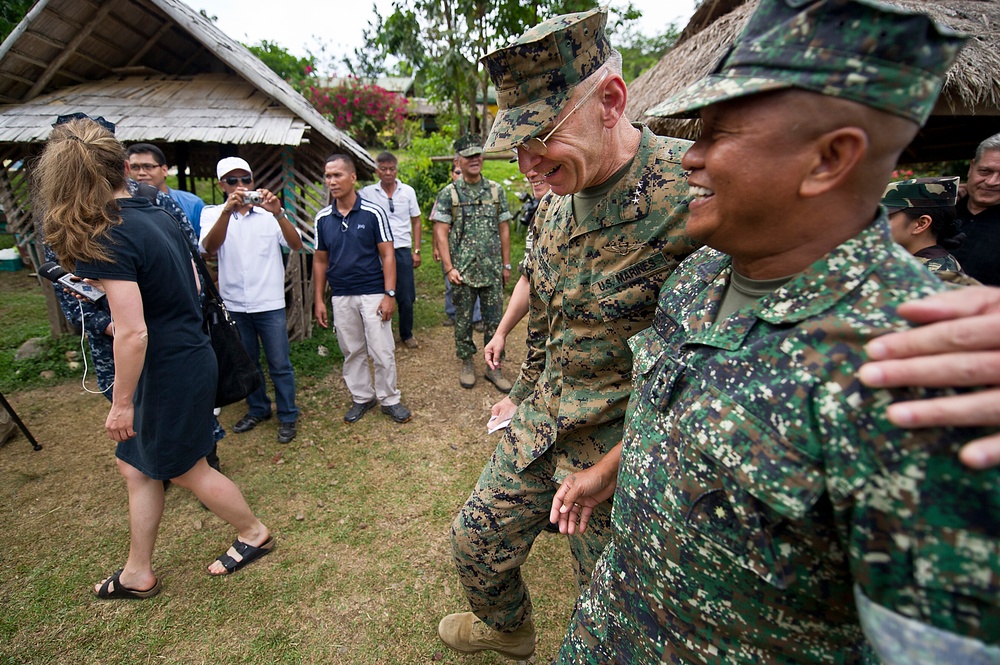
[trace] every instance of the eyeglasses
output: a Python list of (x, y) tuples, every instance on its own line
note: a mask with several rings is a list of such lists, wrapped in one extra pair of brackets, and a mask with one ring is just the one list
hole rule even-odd
[(605, 70), (597, 81), (593, 86), (561, 120), (542, 138), (533, 137), (524, 142), (516, 147), (517, 150), (523, 150), (537, 156), (545, 156), (548, 150), (546, 142), (566, 121), (577, 110), (589, 99), (608, 75), (608, 70)]
[(348, 220), (349, 212), (347, 216), (346, 214), (342, 219), (342, 232), (347, 232), (349, 227), (348, 224)]
[(69, 114), (57, 116), (55, 123), (53, 123), (53, 127), (68, 123), (75, 120), (87, 119), (95, 122), (113, 134), (116, 128), (115, 124), (108, 121), (102, 116), (92, 118), (87, 114), (80, 112)]
[(146, 164), (138, 163), (130, 163), (129, 165), (131, 170), (137, 172), (144, 171), (149, 172), (162, 167), (164, 164), (144, 163)]
[(389, 205), (390, 213), (395, 213), (393, 199), (389, 196), (388, 201)]
[(244, 185), (250, 185), (253, 181), (253, 176), (245, 176), (241, 177), (229, 176), (222, 179), (226, 184), (230, 186), (234, 186), (238, 183), (242, 183)]

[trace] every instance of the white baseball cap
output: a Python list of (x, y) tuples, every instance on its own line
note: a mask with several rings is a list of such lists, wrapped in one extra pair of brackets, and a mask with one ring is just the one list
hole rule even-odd
[(252, 176), (253, 174), (249, 165), (244, 159), (237, 157), (227, 157), (220, 160), (217, 165), (217, 174), (219, 181), (229, 173), (235, 170), (244, 170)]

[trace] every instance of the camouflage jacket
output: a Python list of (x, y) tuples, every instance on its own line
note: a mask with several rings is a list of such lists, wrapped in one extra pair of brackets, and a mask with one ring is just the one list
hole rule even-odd
[(464, 284), (473, 287), (484, 287), (501, 283), (503, 263), (498, 225), (511, 219), (506, 193), (500, 185), (482, 177), (478, 184), (469, 185), (462, 177), (442, 189), (435, 202), (435, 215), (432, 221), (450, 224), (448, 243), (452, 265), (459, 270)]
[(510, 448), (518, 469), (523, 469), (559, 441), (557, 480), (569, 470), (589, 467), (620, 440), (625, 408), (631, 388), (632, 357), (625, 340), (650, 324), (660, 286), (677, 264), (698, 246), (683, 234), (687, 213), (687, 181), (679, 161), (690, 142), (657, 137), (643, 127), (641, 143), (630, 169), (585, 219), (575, 220), (570, 196), (542, 200), (533, 225), (534, 239), (526, 274), (531, 284), (528, 331), (528, 355), (510, 395), (519, 406), (502, 443)]
[(967, 275), (962, 269), (957, 259), (943, 248), (937, 245), (933, 245), (915, 253), (914, 256), (933, 273), (946, 282), (963, 286), (980, 285), (979, 281)]
[[(863, 663), (868, 654), (853, 594), (854, 588), (880, 607), (951, 632), (995, 643), (1000, 639), (1000, 469), (976, 472), (963, 467), (956, 456), (960, 445), (984, 432), (972, 429), (898, 429), (884, 417), (888, 403), (941, 393), (927, 390), (872, 390), (855, 378), (866, 341), (906, 325), (895, 313), (899, 303), (946, 288), (892, 243), (884, 215), (880, 220), (769, 295), (712, 326), (730, 271), (730, 258), (707, 248), (694, 255), (666, 282), (652, 328), (633, 338), (635, 390), (630, 404), (613, 512), (613, 536), (593, 575), (593, 585), (581, 600), (573, 633), (583, 626), (622, 662), (815, 663)], [(930, 638), (918, 647), (938, 662), (957, 662), (940, 654), (938, 642)], [(873, 645), (885, 644), (876, 631), (870, 634)]]

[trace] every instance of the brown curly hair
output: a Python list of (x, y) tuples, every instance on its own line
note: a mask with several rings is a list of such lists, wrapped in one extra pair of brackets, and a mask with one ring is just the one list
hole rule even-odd
[(121, 223), (114, 194), (125, 186), (125, 149), (110, 131), (90, 119), (79, 119), (55, 126), (34, 169), (36, 203), (44, 212), (44, 239), (64, 262), (75, 264), (76, 260), (109, 261), (111, 257), (99, 240), (106, 236), (111, 227)]

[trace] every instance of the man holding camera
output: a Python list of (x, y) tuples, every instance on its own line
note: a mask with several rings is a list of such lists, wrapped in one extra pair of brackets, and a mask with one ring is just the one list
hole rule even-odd
[[(279, 422), (278, 443), (288, 443), (295, 437), (298, 412), (295, 402), (295, 379), (290, 357), (284, 298), (284, 267), (281, 247), (297, 250), (303, 247), (299, 232), (286, 215), (277, 197), (266, 189), (253, 189), (254, 179), (249, 163), (239, 157), (225, 157), (216, 165), (220, 188), (227, 197), (224, 204), (206, 207), (201, 216), (201, 245), (207, 253), (218, 253), (219, 290), (238, 327), (243, 344), (263, 377), (259, 362), (260, 344), (264, 351), (275, 392)], [(262, 382), (261, 387), (247, 397), (248, 413), (232, 427), (235, 433), (247, 432), (271, 417), (271, 403), (266, 391), (266, 383)]]

